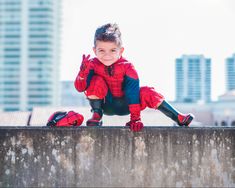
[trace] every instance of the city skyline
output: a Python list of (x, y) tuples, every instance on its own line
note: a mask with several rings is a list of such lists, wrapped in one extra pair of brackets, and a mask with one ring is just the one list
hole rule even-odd
[(94, 32), (97, 27), (108, 22), (114, 22), (119, 24), (122, 34), (125, 51), (124, 56), (134, 64), (140, 76), (140, 85), (146, 85), (153, 86), (169, 100), (175, 100), (175, 59), (183, 55), (203, 55), (211, 59), (212, 76), (211, 83), (212, 100), (216, 100), (218, 96), (226, 93), (225, 80), (225, 59), (235, 53), (235, 45), (234, 40), (235, 26), (232, 24), (235, 17), (235, 3), (231, 0), (205, 0), (189, 1), (185, 0), (171, 1), (168, 0), (164, 1), (153, 0), (145, 1), (136, 1), (133, 7), (131, 1), (120, 0), (115, 6), (115, 10), (121, 10), (120, 14), (109, 7), (110, 3), (106, 0), (102, 0), (98, 2), (94, 2), (90, 0), (82, 1), (67, 0), (63, 2), (62, 52), (61, 56), (62, 64), (61, 80), (74, 80), (79, 69), (81, 58), (83, 53), (90, 54), (94, 57), (92, 50)]
[(22, 1), (18, 0), (0, 0), (0, 54), (0, 111), (23, 111), (32, 110), (34, 106), (58, 105), (60, 95), (59, 91), (60, 87), (59, 80), (59, 52), (60, 20), (60, 1), (53, 2), (49, 1), (37, 0), (33, 1), (27, 0)]
[[(92, 1), (79, 1), (71, 0), (63, 1), (62, 8), (58, 2), (39, 0), (31, 2), (16, 0), (0, 0), (0, 44), (1, 76), (0, 87), (0, 108), (7, 110), (31, 110), (34, 106), (47, 105), (58, 105), (60, 100), (60, 81), (73, 81), (79, 70), (82, 53), (89, 54), (94, 57), (92, 50), (94, 32), (97, 27), (108, 22), (118, 23), (121, 29), (125, 48), (124, 56), (133, 63), (139, 74), (141, 86), (145, 85), (152, 86), (165, 96), (167, 100), (176, 101), (180, 94), (174, 91), (178, 90), (176, 65), (178, 57), (191, 56), (203, 56), (210, 59), (210, 83), (207, 87), (210, 91), (203, 95), (211, 94), (212, 101), (230, 89), (234, 89), (234, 67), (235, 47), (232, 33), (235, 29), (228, 21), (235, 16), (231, 11), (235, 9), (234, 4), (229, 0), (212, 0), (186, 2), (186, 0), (180, 0), (176, 3), (169, 4), (169, 0), (164, 2), (149, 0), (148, 4), (138, 0), (131, 18), (113, 14), (112, 10), (106, 9), (107, 0), (103, 0), (95, 7), (106, 10), (105, 15), (103, 11), (97, 17), (85, 16), (83, 20), (79, 15), (85, 10), (77, 11), (90, 5)], [(62, 41), (60, 41), (60, 18), (63, 18), (62, 27)], [(127, 9), (132, 4), (128, 1), (123, 9), (125, 16)], [(177, 14), (175, 11), (185, 11), (189, 13), (189, 18), (185, 18), (185, 12)], [(222, 43), (214, 45), (211, 40), (216, 38)], [(145, 8), (142, 17), (137, 16), (138, 11)], [(201, 17), (197, 18), (195, 13), (200, 10)], [(182, 34), (182, 29), (191, 31), (190, 35), (186, 32)], [(212, 38), (209, 34), (212, 30), (216, 33)], [(215, 30), (224, 24), (220, 32)], [(154, 10), (151, 14), (146, 10)], [(63, 8), (62, 16), (59, 12)], [(151, 19), (156, 21), (150, 24)], [(181, 24), (183, 20), (188, 22)], [(219, 24), (214, 25), (213, 21)], [(205, 36), (201, 36), (204, 31)], [(156, 13), (157, 9), (161, 12)], [(223, 24), (222, 20), (227, 22)], [(158, 6), (162, 7), (161, 11)], [(159, 23), (155, 24), (158, 19)], [(199, 25), (204, 27), (198, 28)], [(206, 22), (201, 18), (205, 18)], [(225, 26), (229, 26), (228, 30)]]

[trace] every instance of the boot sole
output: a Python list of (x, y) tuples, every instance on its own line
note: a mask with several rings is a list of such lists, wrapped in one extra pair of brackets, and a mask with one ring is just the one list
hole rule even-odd
[(89, 126), (102, 126), (102, 121), (98, 122), (87, 122), (86, 125)]

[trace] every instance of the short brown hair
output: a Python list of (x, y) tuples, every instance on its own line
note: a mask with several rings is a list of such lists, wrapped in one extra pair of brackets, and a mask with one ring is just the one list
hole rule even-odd
[(99, 40), (97, 41), (111, 42), (115, 42), (118, 46), (122, 46), (122, 42), (120, 29), (119, 28), (117, 24), (113, 24), (110, 23), (103, 25), (96, 29), (94, 40), (94, 46), (96, 46), (96, 41)]

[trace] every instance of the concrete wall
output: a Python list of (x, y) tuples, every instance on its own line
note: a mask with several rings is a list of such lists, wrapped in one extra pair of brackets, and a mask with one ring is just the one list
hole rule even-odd
[(235, 128), (224, 127), (216, 128), (192, 128), (170, 127), (149, 127), (138, 133), (130, 132), (127, 128), (113, 127), (91, 128), (87, 127), (73, 128), (24, 127), (0, 127), (0, 186), (5, 187), (9, 186), (14, 187), (35, 186), (40, 187), (63, 187), (67, 186), (94, 187), (106, 186), (111, 187), (138, 187), (159, 186), (164, 187), (168, 186), (189, 187), (235, 187)]

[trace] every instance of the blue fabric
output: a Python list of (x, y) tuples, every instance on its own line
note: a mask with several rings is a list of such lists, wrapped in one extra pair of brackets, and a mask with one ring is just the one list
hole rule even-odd
[(123, 90), (124, 88), (125, 97), (127, 101), (128, 104), (139, 104), (140, 102), (140, 92), (139, 79), (135, 79), (128, 76), (125, 76), (124, 81)]
[(89, 87), (92, 77), (94, 74), (94, 70), (90, 70), (88, 76), (87, 75), (86, 85), (86, 89)]
[(109, 115), (128, 115), (130, 113), (129, 110), (128, 104), (125, 98), (126, 97), (119, 97), (121, 98), (113, 97), (110, 91), (108, 91), (108, 93), (105, 99), (103, 106), (104, 114)]

